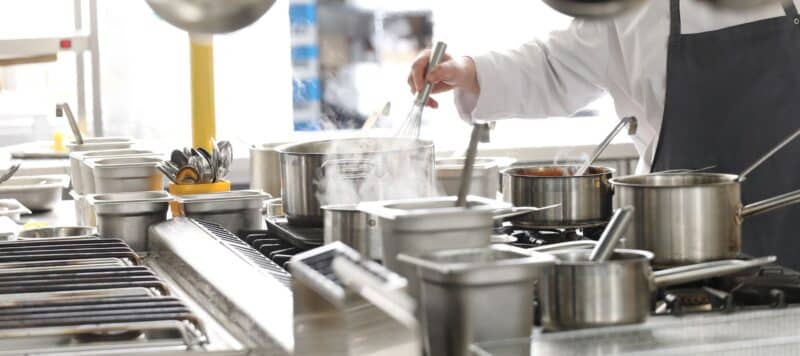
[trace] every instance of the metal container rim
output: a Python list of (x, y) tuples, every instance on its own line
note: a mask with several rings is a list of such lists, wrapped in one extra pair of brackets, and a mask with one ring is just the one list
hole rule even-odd
[(613, 168), (609, 167), (592, 165), (589, 169), (598, 169), (602, 171), (599, 173), (585, 174), (582, 176), (536, 176), (516, 174), (514, 173), (520, 170), (535, 168), (576, 168), (580, 165), (568, 164), (562, 165), (526, 165), (514, 166), (503, 169), (500, 173), (504, 176), (527, 179), (559, 180), (568, 179), (586, 179), (604, 176), (612, 176), (617, 171)]
[[(716, 187), (720, 187), (740, 184), (737, 180), (739, 176), (734, 174), (714, 173), (693, 172), (689, 173), (655, 173), (640, 175), (631, 175), (613, 178), (610, 181), (613, 186), (637, 188), (669, 189), (682, 188), (693, 188)], [(724, 180), (718, 182), (704, 183), (665, 185), (627, 182), (635, 179), (639, 179), (649, 176), (693, 176), (716, 177), (724, 179)]]
[[(411, 150), (427, 149), (435, 147), (433, 141), (417, 139), (408, 139), (385, 137), (374, 138), (362, 137), (351, 137), (347, 138), (339, 138), (319, 140), (313, 140), (283, 144), (275, 147), (275, 151), (282, 155), (305, 156), (323, 157), (328, 156), (343, 156), (354, 155), (379, 154), (405, 152)], [(308, 152), (301, 152), (294, 150), (296, 147), (312, 144), (320, 144), (334, 142), (356, 141), (363, 140), (381, 140), (379, 139), (400, 140), (415, 144), (405, 148), (398, 148), (382, 150), (347, 153)]]

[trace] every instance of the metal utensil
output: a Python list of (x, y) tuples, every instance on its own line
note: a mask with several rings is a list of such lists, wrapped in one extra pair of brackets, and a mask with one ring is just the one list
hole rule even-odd
[(56, 105), (56, 116), (61, 118), (63, 114), (66, 114), (69, 124), (74, 136), (76, 144), (83, 144), (84, 140), (78, 124), (70, 108), (68, 103), (62, 103)]
[(584, 175), (588, 169), (592, 164), (602, 153), (622, 129), (626, 125), (628, 125), (628, 135), (634, 135), (637, 129), (637, 119), (633, 116), (622, 118), (612, 131), (600, 144), (591, 155), (580, 167), (575, 173), (575, 175), (580, 176)]
[(177, 184), (196, 184), (202, 182), (201, 173), (197, 171), (194, 167), (189, 165), (183, 167), (179, 169), (175, 176), (175, 181), (176, 179)]
[(484, 136), (484, 132), (488, 132), (488, 125), (484, 124), (476, 123), (473, 126), (468, 148), (466, 154), (460, 180), (460, 187), (455, 206), (466, 207), (466, 196), (470, 190), (470, 186), (472, 179), (472, 174), (476, 156), (477, 154), (477, 146), (480, 139), (481, 141), (481, 136)]
[(618, 177), (610, 180), (622, 204), (635, 206), (634, 219), (625, 235), (624, 247), (652, 251), (655, 255), (653, 264), (660, 267), (677, 265), (736, 257), (741, 252), (741, 227), (743, 220), (749, 217), (800, 202), (800, 189), (742, 206), (741, 197), (741, 182), (745, 180), (748, 174), (780, 149), (800, 135), (800, 129), (783, 140), (739, 175), (716, 173), (652, 174)]
[(174, 26), (192, 33), (226, 33), (238, 30), (250, 25), (260, 18), (273, 4), (276, 0), (227, 0), (223, 1), (215, 0), (147, 0), (147, 3), (160, 18)]
[(377, 122), (381, 118), (390, 115), (391, 109), (391, 102), (387, 101), (380, 109), (375, 111), (367, 118), (362, 126), (361, 130), (365, 132), (369, 131)]
[(597, 245), (595, 246), (590, 255), (590, 261), (595, 262), (603, 262), (610, 258), (619, 241), (631, 220), (633, 211), (633, 207), (629, 206), (617, 209), (602, 234)]
[(494, 220), (502, 220), (519, 217), (525, 215), (535, 212), (548, 210), (556, 208), (561, 206), (561, 203), (542, 207), (513, 207), (509, 209), (501, 209), (495, 212), (495, 214), (493, 217)]
[[(401, 137), (418, 138), (420, 129), (422, 112), (432, 90), (432, 84), (426, 81), (422, 90), (418, 93), (410, 111), (405, 119), (398, 129), (395, 134), (396, 137)], [(437, 42), (434, 46), (430, 56), (426, 72), (426, 76), (435, 66), (439, 64), (444, 55), (447, 45), (443, 42)]]
[(176, 166), (180, 167), (184, 166), (188, 164), (188, 157), (185, 153), (184, 151), (176, 149), (177, 150), (173, 150), (170, 156), (170, 161)]
[(174, 167), (171, 162), (167, 163), (167, 161), (161, 163), (156, 166), (164, 175), (166, 177), (174, 184), (178, 184), (177, 177), (176, 178), (177, 172), (177, 171), (172, 169), (174, 168)]
[(197, 149), (192, 148), (192, 155), (189, 159), (189, 166), (193, 167), (199, 174), (199, 182), (211, 182), (213, 178), (212, 167), (211, 169), (210, 159), (206, 157), (207, 156)]
[(219, 163), (217, 176), (219, 180), (220, 179), (225, 178), (229, 173), (232, 165), (233, 159), (233, 150), (232, 145), (229, 141), (223, 140), (219, 141), (217, 146), (219, 153)]
[(18, 171), (21, 166), (21, 162), (13, 162), (9, 167), (0, 177), (0, 184), (8, 180)]

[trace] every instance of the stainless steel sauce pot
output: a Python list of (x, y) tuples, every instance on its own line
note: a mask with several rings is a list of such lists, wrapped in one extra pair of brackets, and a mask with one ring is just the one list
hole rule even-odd
[[(434, 149), (433, 142), (413, 139), (383, 137), (381, 138), (348, 138), (306, 142), (283, 145), (275, 148), (279, 152), (281, 167), (281, 188), (284, 211), (290, 224), (298, 226), (322, 226), (323, 220), (321, 205), (336, 204), (353, 204), (362, 201), (371, 201), (432, 196), (435, 190)], [(326, 186), (326, 182), (330, 179), (331, 172), (335, 173), (337, 179), (346, 180), (347, 184), (356, 186), (362, 182), (368, 182), (369, 188), (355, 196), (345, 194), (338, 198), (324, 194), (326, 190), (335, 188)], [(401, 182), (414, 184), (415, 193), (401, 188)], [(412, 175), (421, 181), (412, 182)], [(320, 197), (327, 197), (327, 201), (321, 201)]]
[(740, 183), (739, 176), (728, 174), (704, 173), (662, 173), (615, 178), (611, 180), (622, 204), (635, 206), (634, 218), (627, 231), (622, 246), (651, 251), (655, 254), (653, 264), (657, 266), (670, 266), (737, 257), (741, 248), (741, 225), (744, 218), (800, 202), (800, 190), (743, 206), (740, 200)]
[(543, 328), (548, 331), (565, 330), (644, 322), (650, 313), (652, 292), (657, 288), (735, 273), (748, 269), (771, 263), (777, 260), (773, 256), (748, 260), (726, 260), (709, 262), (652, 272), (650, 262), (653, 256), (649, 251), (617, 249), (608, 261), (602, 262), (590, 262), (591, 251), (583, 248), (551, 253), (556, 257), (556, 263), (542, 277), (538, 286), (538, 292)]
[(595, 166), (590, 167), (585, 175), (579, 176), (571, 175), (580, 167), (567, 165), (556, 165), (554, 166), (524, 166), (505, 169), (502, 173), (502, 187), (504, 200), (516, 206), (546, 206), (562, 204), (557, 208), (535, 212), (512, 220), (515, 225), (526, 228), (584, 228), (604, 225), (612, 215), (612, 204), (613, 192), (610, 180), (614, 172), (611, 168)]

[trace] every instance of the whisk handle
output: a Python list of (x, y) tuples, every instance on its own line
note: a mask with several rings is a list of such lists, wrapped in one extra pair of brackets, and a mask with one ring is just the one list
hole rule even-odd
[[(444, 55), (447, 45), (443, 42), (436, 42), (431, 53), (426, 71), (426, 77), (430, 70), (440, 63)], [(419, 91), (415, 100), (415, 104), (420, 106), (427, 102), (432, 90), (432, 84), (426, 80), (423, 90)]]

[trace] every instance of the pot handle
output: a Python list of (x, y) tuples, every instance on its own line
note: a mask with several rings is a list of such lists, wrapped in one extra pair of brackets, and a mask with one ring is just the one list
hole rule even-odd
[(502, 220), (510, 218), (517, 217), (529, 214), (534, 212), (552, 209), (561, 206), (561, 203), (560, 203), (542, 207), (514, 207), (506, 209), (499, 209), (494, 212), (493, 220)]
[(282, 207), (283, 202), (281, 197), (277, 197), (279, 198), (274, 198), (265, 200), (263, 205), (263, 209), (266, 213), (266, 216), (270, 217), (275, 216), (283, 216), (282, 210), (280, 214), (276, 214), (276, 207), (280, 206)]
[(746, 176), (754, 170), (780, 150), (785, 146), (796, 139), (800, 134), (800, 128), (791, 135), (786, 138), (774, 147), (768, 152), (748, 167), (741, 173), (737, 179), (738, 182), (743, 182), (746, 178)]
[(768, 212), (777, 209), (798, 203), (800, 203), (800, 190), (796, 190), (791, 192), (746, 205), (741, 210), (740, 215), (742, 218), (756, 215)]
[(579, 241), (572, 241), (546, 245), (529, 249), (531, 251), (546, 253), (551, 252), (555, 252), (578, 249), (589, 249), (594, 248), (597, 242), (590, 240), (581, 240)]
[(679, 284), (715, 277), (732, 274), (748, 269), (765, 265), (775, 262), (778, 259), (774, 256), (767, 256), (750, 260), (724, 260), (701, 263), (678, 267), (657, 271), (653, 273), (653, 284), (657, 287), (664, 287)]

